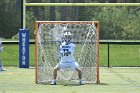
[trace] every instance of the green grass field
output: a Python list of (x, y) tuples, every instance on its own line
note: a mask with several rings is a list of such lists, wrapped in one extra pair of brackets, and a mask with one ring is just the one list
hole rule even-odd
[(33, 68), (26, 69), (15, 67), (5, 67), (6, 71), (0, 72), (0, 93), (140, 93), (140, 68), (100, 68), (100, 84), (87, 84), (80, 86), (76, 84), (75, 85), (68, 82), (65, 82), (62, 84), (54, 86), (50, 85), (46, 85), (36, 84), (35, 81), (35, 69)]
[[(140, 66), (140, 46), (138, 45), (110, 45), (110, 66)], [(4, 45), (4, 51), (0, 53), (0, 57), (2, 60), (4, 65), (7, 66), (18, 66), (19, 55), (18, 51), (19, 53), (19, 46), (15, 44), (7, 45), (8, 44)], [(108, 62), (107, 44), (101, 44), (100, 47), (100, 66), (107, 66)], [(29, 59), (30, 63), (30, 66), (34, 66), (35, 64), (35, 48), (34, 44), (31, 44), (30, 47), (30, 52), (29, 50), (30, 55)]]
[[(86, 84), (82, 86), (80, 86), (77, 84), (73, 84), (70, 82), (64, 82), (61, 84), (55, 86), (47, 85), (36, 84), (35, 81), (35, 68), (34, 70), (35, 60), (35, 49), (34, 44), (30, 45), (30, 67), (34, 67), (29, 69), (18, 68), (18, 56), (19, 58), (18, 51), (18, 45), (13, 44), (11, 45), (4, 45), (4, 51), (0, 53), (0, 59), (1, 57), (3, 63), (6, 70), (7, 71), (0, 72), (0, 93), (140, 93), (140, 69), (139, 67), (135, 68), (126, 68), (128, 67), (122, 68), (109, 68), (101, 67), (100, 70), (100, 84)], [(138, 45), (110, 45), (110, 62), (111, 66), (140, 66), (140, 46)], [(100, 66), (107, 66), (107, 45), (105, 44), (101, 44), (100, 47)]]

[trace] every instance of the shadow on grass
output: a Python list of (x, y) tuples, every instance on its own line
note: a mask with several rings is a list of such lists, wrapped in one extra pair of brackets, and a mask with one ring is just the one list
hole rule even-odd
[(64, 83), (66, 84), (62, 83), (57, 83), (56, 85), (52, 85), (48, 83), (43, 84), (45, 83), (39, 83), (39, 85), (44, 85), (57, 86), (57, 85), (60, 86), (72, 87), (73, 86), (89, 86), (87, 85), (93, 86), (97, 86), (95, 85), (102, 86), (110, 86), (106, 83), (98, 83), (100, 84), (92, 83), (86, 83), (83, 85), (79, 85), (79, 83), (71, 84), (73, 83)]
[(40, 83), (38, 84), (44, 85), (48, 85), (55, 86), (59, 85), (60, 86), (69, 86), (67, 87), (74, 86), (86, 86), (90, 85), (93, 86), (91, 85), (96, 86), (96, 85), (105, 86), (109, 86), (109, 84), (105, 83), (98, 83), (100, 84), (94, 83), (84, 83), (84, 85), (80, 85), (79, 82), (75, 82), (65, 81), (59, 81), (59, 83), (58, 81), (56, 85), (51, 85), (51, 82), (44, 83)]
[(100, 83), (98, 84), (93, 84), (96, 85), (107, 85), (108, 87), (108, 84), (106, 83)]
[(91, 85), (101, 85), (102, 87), (102, 85), (106, 86), (110, 86), (106, 83), (98, 83), (100, 84), (92, 83), (85, 83), (84, 85), (74, 84), (60, 84), (58, 85), (69, 86), (78, 86)]

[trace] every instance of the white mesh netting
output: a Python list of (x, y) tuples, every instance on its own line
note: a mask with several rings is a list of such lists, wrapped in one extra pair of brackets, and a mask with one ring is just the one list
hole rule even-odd
[[(78, 63), (79, 63), (81, 70), (82, 68), (83, 74), (82, 79), (86, 82), (92, 83), (97, 82), (97, 74), (98, 50), (99, 52), (98, 47), (99, 42), (98, 41), (99, 37), (97, 29), (97, 24), (94, 24), (94, 22), (81, 22), (83, 23), (77, 22), (70, 23), (68, 22), (56, 23), (38, 22), (38, 28), (36, 32), (37, 35), (36, 40), (37, 38), (36, 46), (38, 50), (37, 51), (37, 58), (38, 58), (37, 62), (37, 66), (36, 70), (37, 72), (36, 76), (37, 80), (37, 83), (49, 83), (53, 78), (53, 69), (59, 61), (60, 57), (59, 56), (59, 46), (63, 40), (63, 33), (66, 31), (68, 31), (72, 33), (72, 42), (76, 45), (75, 54), (75, 58)], [(77, 80), (78, 78), (77, 73), (76, 71), (66, 70), (60, 70), (59, 72), (58, 70), (58, 75), (57, 80), (61, 81), (62, 80), (78, 81)]]

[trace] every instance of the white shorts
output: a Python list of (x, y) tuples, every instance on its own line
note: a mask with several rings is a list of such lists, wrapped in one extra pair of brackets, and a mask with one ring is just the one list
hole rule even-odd
[(56, 67), (57, 68), (59, 68), (63, 70), (74, 70), (79, 67), (79, 64), (76, 62), (68, 62), (70, 63), (65, 62), (61, 62), (57, 64)]

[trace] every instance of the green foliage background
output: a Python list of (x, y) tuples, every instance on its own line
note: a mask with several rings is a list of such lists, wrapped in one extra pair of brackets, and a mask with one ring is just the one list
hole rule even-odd
[[(136, 40), (140, 40), (140, 14), (140, 7), (27, 7), (26, 16), (26, 26), (28, 30), (29, 28), (30, 34), (30, 38), (34, 38), (35, 21), (38, 20), (42, 20), (46, 21), (51, 20), (62, 21), (60, 20), (67, 21), (91, 21), (100, 20), (101, 26), (100, 35), (100, 39), (126, 40), (127, 39)], [(22, 22), (21, 13), (21, 1), (23, 0), (1, 0), (0, 5), (0, 37), (7, 38), (11, 38), (18, 33), (18, 31), (21, 27), (21, 20)], [(44, 0), (37, 0), (39, 1), (33, 0), (27, 0), (27, 2), (35, 2), (33, 3), (40, 2), (54, 2), (58, 3), (63, 2), (76, 2), (76, 3), (80, 2), (84, 3), (85, 2), (92, 3), (96, 2), (103, 3), (107, 2), (122, 3), (139, 3), (139, 0), (133, 0), (133, 2), (130, 0), (124, 0), (126, 1), (118, 0), (70, 0)]]

